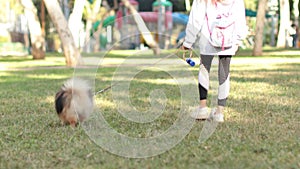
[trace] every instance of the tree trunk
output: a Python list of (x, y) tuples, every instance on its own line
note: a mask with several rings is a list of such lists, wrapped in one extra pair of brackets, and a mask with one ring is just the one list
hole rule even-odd
[(41, 25), (42, 33), (43, 37), (46, 37), (46, 23), (45, 10), (45, 6), (44, 1), (41, 1), (41, 12), (40, 16), (41, 15), (40, 17), (41, 21)]
[(151, 47), (155, 55), (160, 53), (160, 49), (158, 45), (154, 39), (151, 33), (147, 27), (145, 23), (142, 18), (136, 10), (130, 3), (129, 0), (122, 0), (122, 1), (126, 7), (130, 10), (130, 12), (133, 16), (139, 30), (146, 43)]
[(34, 59), (44, 59), (45, 57), (45, 40), (42, 34), (42, 31), (40, 22), (37, 15), (37, 10), (32, 1), (33, 0), (21, 0), (21, 2), (24, 8), (24, 12), (26, 17), (28, 21), (28, 25), (30, 34), (30, 38), (32, 46), (32, 50), (31, 51), (33, 58)]
[(55, 27), (59, 34), (60, 40), (61, 40), (66, 61), (67, 66), (72, 66), (72, 67), (83, 64), (82, 57), (81, 59), (80, 51), (76, 48), (73, 37), (69, 28), (65, 17), (61, 9), (57, 0), (44, 0), (45, 4), (46, 7), (53, 23), (54, 23)]
[(299, 0), (294, 0), (293, 4), (293, 8), (295, 19), (294, 17), (294, 22), (298, 27), (299, 25), (299, 19), (298, 21), (299, 17), (299, 6), (298, 8), (299, 4)]
[(103, 17), (101, 22), (97, 28), (97, 30), (94, 34), (93, 36), (96, 41), (95, 45), (94, 46), (94, 52), (99, 52), (101, 49), (100, 36), (102, 32), (101, 31), (103, 27), (103, 21), (105, 18)]
[(84, 0), (75, 0), (73, 10), (69, 18), (68, 24), (71, 32), (73, 36), (75, 43), (76, 47), (79, 47), (80, 29), (82, 18), (83, 13), (85, 4), (87, 2)]
[(258, 9), (256, 19), (256, 27), (255, 42), (253, 50), (253, 56), (258, 56), (262, 55), (263, 41), (264, 26), (265, 20), (265, 16), (267, 5), (268, 0), (260, 0), (258, 5)]
[(191, 7), (190, 0), (185, 0), (185, 5), (186, 11), (190, 11), (191, 9)]
[[(90, 46), (91, 46), (90, 42), (90, 30), (91, 32), (93, 22), (95, 21), (98, 13), (99, 13), (102, 0), (95, 0), (91, 6), (91, 4), (87, 4), (86, 6), (87, 12), (88, 17), (87, 15), (86, 29), (85, 46), (85, 52), (89, 52), (91, 51)], [(85, 3), (90, 3), (88, 2), (87, 2)], [(96, 43), (98, 43), (97, 41)]]
[(61, 6), (63, 10), (63, 13), (64, 15), (67, 20), (69, 19), (70, 11), (68, 3), (69, 3), (68, 0), (60, 0)]
[(282, 48), (287, 47), (287, 31), (290, 25), (290, 17), (289, 4), (289, 0), (280, 0), (280, 24), (278, 38), (277, 43), (277, 47)]
[(86, 31), (85, 39), (84, 52), (89, 53), (91, 52), (91, 37), (90, 39), (91, 35), (90, 37), (91, 33), (90, 32), (92, 28), (92, 21), (89, 19), (87, 19), (86, 24), (85, 33)]

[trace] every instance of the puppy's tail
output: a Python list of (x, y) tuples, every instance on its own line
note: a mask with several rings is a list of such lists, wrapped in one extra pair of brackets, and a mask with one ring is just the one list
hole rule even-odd
[(85, 80), (78, 78), (72, 78), (68, 80), (63, 84), (62, 89), (62, 90), (66, 91), (70, 89), (74, 91), (74, 92), (79, 91), (84, 91), (82, 92), (87, 91), (92, 92), (92, 89), (89, 83)]

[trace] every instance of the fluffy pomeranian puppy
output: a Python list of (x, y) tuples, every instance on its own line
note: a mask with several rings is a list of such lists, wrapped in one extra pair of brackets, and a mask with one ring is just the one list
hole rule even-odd
[(79, 78), (72, 78), (68, 80), (61, 86), (61, 90), (57, 92), (55, 98), (55, 105), (56, 111), (63, 125), (64, 124), (68, 124), (74, 127), (80, 122), (81, 122), (88, 118), (91, 113), (93, 110), (94, 103), (92, 90), (90, 86), (87, 81), (84, 80)]

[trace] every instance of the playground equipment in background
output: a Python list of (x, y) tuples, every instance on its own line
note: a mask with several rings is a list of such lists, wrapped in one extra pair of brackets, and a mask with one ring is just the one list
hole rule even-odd
[(98, 28), (101, 23), (102, 25), (102, 29), (105, 28), (105, 30), (101, 30), (99, 40), (100, 38), (100, 45), (101, 49), (106, 49), (107, 44), (112, 44), (113, 40), (113, 27), (115, 22), (116, 16), (112, 15), (107, 17), (103, 20), (103, 24), (101, 20), (97, 21), (93, 24), (93, 33), (97, 31), (99, 31)]
[[(172, 3), (167, 0), (161, 0), (160, 3), (156, 1), (152, 4), (153, 12), (139, 12), (139, 13), (150, 31), (154, 36), (156, 41), (159, 42), (161, 48), (168, 48), (170, 42), (170, 38), (172, 34), (172, 29), (173, 25), (172, 18)], [(132, 49), (138, 48), (140, 44), (144, 44), (144, 39), (140, 35), (139, 31), (128, 9), (120, 2), (120, 7), (117, 13), (117, 22), (116, 22), (118, 30), (120, 30), (121, 38), (121, 42), (122, 46), (127, 46), (127, 48)], [(131, 5), (133, 5), (138, 12), (138, 7), (139, 3), (134, 0), (130, 0)]]
[(172, 33), (173, 23), (172, 18), (173, 6), (171, 2), (167, 0), (162, 0), (158, 1), (158, 0), (154, 2), (152, 6), (155, 13), (157, 13), (157, 30), (156, 28), (158, 35), (158, 41), (160, 48), (168, 48), (170, 44), (170, 40)]
[[(120, 43), (122, 47), (122, 48), (133, 49), (135, 48), (138, 43), (139, 45), (139, 40), (136, 35), (138, 32), (137, 26), (131, 26), (135, 24), (133, 17), (130, 16), (130, 12), (128, 8), (127, 9), (122, 1), (119, 5), (119, 8), (116, 14), (116, 26), (120, 33)], [(138, 11), (138, 7), (139, 3), (135, 0), (129, 0), (130, 4)]]
[(178, 34), (176, 40), (176, 46), (178, 46), (183, 43), (184, 39), (185, 35), (186, 37), (185, 30), (185, 26), (187, 25), (189, 16), (187, 14), (179, 13), (172, 13), (172, 18), (174, 26), (175, 25), (182, 25), (183, 27), (183, 28)]
[[(113, 27), (118, 28), (117, 29), (120, 34), (120, 40), (122, 48), (129, 49), (134, 49), (138, 47), (143, 46), (145, 42), (137, 28), (136, 24), (128, 9), (121, 2), (119, 5), (120, 7), (115, 16), (109, 16), (103, 21), (103, 25), (102, 29), (105, 28), (105, 30), (101, 30), (100, 39), (101, 48), (104, 49), (106, 48), (107, 44), (112, 44), (114, 34)], [(168, 1), (163, 1), (161, 2), (163, 14), (161, 14), (165, 17), (159, 17), (159, 5), (158, 1), (155, 1), (152, 6), (153, 8), (153, 12), (139, 12), (140, 15), (145, 22), (148, 28), (154, 37), (157, 42), (162, 42), (160, 48), (166, 48), (170, 46), (170, 38), (173, 33), (173, 24), (185, 26), (188, 21), (188, 15), (181, 13), (172, 13), (172, 3)], [(93, 26), (93, 33), (97, 31), (99, 24), (102, 24), (102, 21), (96, 21)], [(129, 1), (137, 11), (139, 3), (134, 0)], [(179, 34), (176, 40), (177, 42), (185, 36), (185, 32), (183, 31), (179, 33)], [(165, 19), (159, 24), (159, 18)], [(158, 35), (162, 35), (161, 37)]]
[(172, 16), (173, 24), (176, 24), (187, 25), (189, 17), (187, 14), (180, 13), (176, 12), (172, 13)]

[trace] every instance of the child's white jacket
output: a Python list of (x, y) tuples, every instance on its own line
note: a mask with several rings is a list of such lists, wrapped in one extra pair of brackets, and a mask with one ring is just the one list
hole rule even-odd
[[(191, 11), (189, 16), (189, 20), (186, 29), (186, 36), (183, 45), (188, 48), (191, 48), (194, 44), (197, 38), (198, 33), (199, 35), (199, 43), (200, 53), (204, 55), (235, 55), (237, 48), (241, 44), (243, 39), (247, 36), (248, 28), (246, 23), (245, 8), (243, 0), (224, 0), (215, 4), (210, 3), (210, 0), (206, 3), (206, 0), (194, 0)], [(208, 39), (210, 35), (209, 28), (212, 26), (213, 22), (217, 16), (217, 14), (229, 12), (231, 12), (235, 20), (235, 28), (236, 26), (234, 37), (234, 45), (230, 48), (223, 50), (220, 48), (216, 48), (211, 45)], [(208, 19), (206, 19), (206, 14), (207, 16)]]

